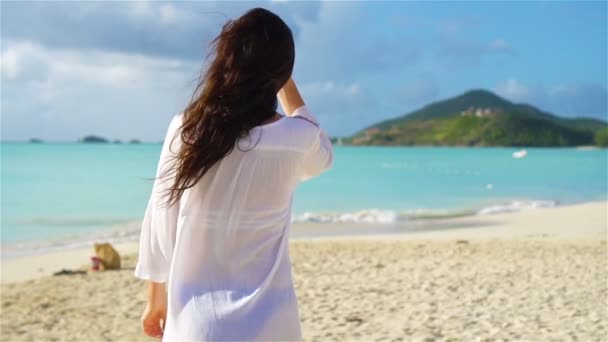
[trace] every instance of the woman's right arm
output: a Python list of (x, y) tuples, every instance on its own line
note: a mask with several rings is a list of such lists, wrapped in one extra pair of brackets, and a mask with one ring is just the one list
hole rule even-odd
[(292, 78), (290, 78), (286, 83), (279, 91), (277, 95), (280, 103), (284, 111), (287, 116), (293, 116), (296, 109), (304, 105), (305, 105), (303, 100)]
[(306, 106), (294, 82), (291, 78), (288, 81), (278, 93), (279, 101), (286, 115), (294, 117), (300, 117), (310, 122), (318, 128), (311, 143), (305, 152), (303, 163), (302, 173), (299, 180), (306, 180), (318, 175), (332, 166), (333, 162), (333, 149), (330, 139), (321, 127), (318, 121)]

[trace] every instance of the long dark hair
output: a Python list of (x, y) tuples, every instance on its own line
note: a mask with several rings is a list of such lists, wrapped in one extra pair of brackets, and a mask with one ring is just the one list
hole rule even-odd
[(252, 128), (261, 124), (274, 116), (278, 107), (277, 92), (291, 78), (295, 57), (294, 41), (291, 30), (279, 16), (263, 8), (253, 8), (235, 20), (229, 20), (223, 25), (221, 33), (210, 43), (211, 50), (207, 58), (214, 58), (201, 77), (190, 102), (184, 111), (180, 135), (183, 143), (174, 158), (172, 166), (163, 176), (173, 177), (173, 184), (168, 189), (166, 195), (168, 204), (177, 202), (185, 190), (195, 185), (211, 167), (232, 151), (238, 140), (247, 136)]

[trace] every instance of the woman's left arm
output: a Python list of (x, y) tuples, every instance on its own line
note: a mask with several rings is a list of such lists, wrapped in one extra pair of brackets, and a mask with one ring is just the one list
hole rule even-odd
[(173, 180), (170, 173), (165, 174), (173, 165), (175, 155), (179, 148), (180, 137), (178, 132), (181, 124), (181, 115), (176, 115), (170, 123), (162, 148), (151, 195), (148, 202), (141, 228), (138, 262), (134, 272), (135, 276), (141, 279), (147, 280), (147, 304), (141, 319), (142, 327), (145, 334), (151, 337), (161, 338), (166, 320), (167, 308), (167, 295), (166, 288), (175, 241), (179, 211), (179, 201), (171, 204), (165, 204), (165, 197), (166, 191), (172, 184)]
[(142, 328), (145, 334), (151, 337), (158, 338), (162, 338), (166, 322), (167, 310), (167, 295), (165, 283), (156, 283), (148, 280), (148, 299), (147, 304), (141, 319)]
[(180, 146), (181, 137), (177, 134), (181, 123), (181, 115), (176, 115), (170, 123), (162, 148), (151, 195), (148, 202), (141, 228), (138, 263), (133, 274), (138, 278), (159, 283), (167, 283), (175, 241), (179, 211), (179, 201), (167, 205), (165, 194), (172, 185), (173, 181), (172, 173), (166, 174), (173, 166), (175, 156)]

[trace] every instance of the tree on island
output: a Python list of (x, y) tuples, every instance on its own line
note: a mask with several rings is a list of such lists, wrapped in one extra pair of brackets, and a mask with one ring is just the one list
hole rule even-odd
[(595, 136), (595, 142), (597, 146), (604, 147), (608, 147), (608, 128), (604, 128), (606, 129), (600, 130), (598, 131)]

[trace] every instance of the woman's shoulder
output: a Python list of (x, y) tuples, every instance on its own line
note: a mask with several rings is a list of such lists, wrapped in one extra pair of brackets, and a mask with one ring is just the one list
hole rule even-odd
[(170, 127), (180, 126), (183, 120), (184, 116), (184, 112), (182, 111), (180, 111), (173, 115), (170, 122)]
[(259, 150), (286, 151), (304, 151), (314, 140), (316, 127), (308, 121), (298, 118), (285, 116), (271, 123), (258, 126), (251, 130), (247, 136), (241, 139), (240, 144), (244, 144), (244, 146), (255, 146)]
[(282, 132), (287, 135), (301, 139), (306, 138), (312, 139), (317, 135), (320, 130), (319, 126), (313, 121), (305, 117), (299, 116), (290, 116), (282, 119), (285, 125), (284, 126)]

